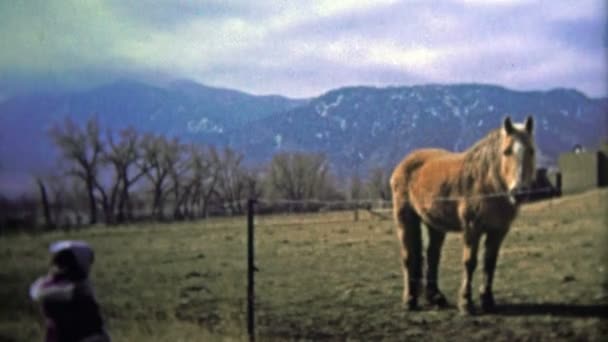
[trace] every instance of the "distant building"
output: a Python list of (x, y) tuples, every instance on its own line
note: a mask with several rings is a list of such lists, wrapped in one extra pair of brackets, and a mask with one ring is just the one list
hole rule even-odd
[(608, 186), (608, 144), (596, 151), (587, 151), (581, 148), (575, 148), (572, 152), (562, 154), (559, 158), (558, 162), (562, 177), (561, 182), (561, 189), (563, 194), (567, 194), (585, 191), (594, 188)]
[(536, 170), (536, 175), (534, 181), (530, 187), (530, 193), (518, 199), (523, 202), (530, 202), (561, 196), (561, 174), (553, 170), (549, 170), (545, 168), (540, 168)]

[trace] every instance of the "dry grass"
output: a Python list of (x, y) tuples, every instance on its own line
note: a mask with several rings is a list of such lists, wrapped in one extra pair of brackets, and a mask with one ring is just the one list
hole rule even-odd
[[(608, 282), (606, 264), (608, 191), (595, 191), (584, 194), (525, 206), (506, 240), (497, 269), (495, 293), (500, 310), (497, 314), (461, 318), (455, 308), (408, 313), (400, 308), (401, 283), (397, 245), (392, 222), (379, 220), (362, 211), (360, 221), (354, 223), (352, 212), (293, 215), (260, 216), (256, 218), (257, 280), (257, 328), (259, 340), (415, 340), (419, 339), (444, 340), (603, 340), (608, 334), (601, 323), (608, 315)], [(0, 237), (0, 341), (33, 341), (42, 338), (38, 310), (27, 300), (27, 287), (34, 278), (46, 270), (46, 247), (52, 240), (70, 238), (84, 239), (92, 243), (98, 253), (93, 279), (112, 335), (116, 341), (205, 341), (245, 339), (245, 218), (233, 218), (179, 224), (97, 228), (68, 232)], [(455, 300), (460, 278), (460, 243), (458, 235), (450, 235), (446, 242), (441, 267), (440, 284), (450, 300)]]

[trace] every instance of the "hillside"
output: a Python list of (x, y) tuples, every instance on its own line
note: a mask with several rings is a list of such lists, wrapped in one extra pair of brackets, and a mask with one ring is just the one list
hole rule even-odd
[(130, 80), (123, 80), (86, 91), (51, 95), (43, 94), (31, 94), (12, 98), (0, 103), (0, 179), (0, 192), (5, 188), (17, 184), (30, 181), (32, 172), (44, 172), (55, 165), (57, 154), (49, 139), (47, 132), (51, 125), (70, 117), (77, 122), (84, 122), (95, 114), (104, 128), (117, 129), (132, 126), (141, 131), (180, 137), (184, 141), (204, 141), (205, 137), (230, 131), (250, 122), (263, 118), (274, 113), (286, 111), (304, 102), (279, 96), (256, 96), (233, 90), (209, 87), (185, 80), (177, 81), (163, 87), (150, 85)]
[(379, 88), (367, 87), (350, 87), (333, 90), (313, 99), (297, 100), (279, 96), (256, 96), (233, 90), (213, 88), (185, 80), (174, 82), (162, 87), (124, 80), (85, 91), (53, 95), (31, 94), (9, 99), (0, 104), (0, 192), (22, 191), (30, 181), (32, 173), (45, 173), (55, 165), (57, 153), (48, 140), (48, 127), (68, 116), (81, 123), (96, 114), (104, 127), (115, 129), (132, 126), (143, 132), (150, 132), (179, 137), (182, 141), (218, 145), (228, 145), (245, 154), (247, 163), (254, 165), (267, 162), (277, 151), (295, 151), (320, 152), (327, 155), (335, 173), (350, 175), (357, 170), (363, 175), (372, 167), (390, 169), (408, 152), (416, 148), (432, 146), (461, 151), (499, 125), (506, 113), (521, 121), (528, 113), (535, 116), (540, 166), (554, 165), (559, 153), (570, 150), (575, 144), (592, 147), (608, 136), (608, 98), (592, 99), (575, 90), (559, 89), (548, 91), (514, 91), (498, 86), (474, 84), (446, 85), (429, 85)]
[(490, 85), (429, 85), (425, 86), (382, 88), (354, 87), (334, 90), (286, 113), (277, 114), (250, 124), (230, 134), (229, 141), (254, 159), (267, 159), (275, 152), (283, 150), (321, 151), (327, 154), (337, 170), (351, 172), (357, 168), (364, 171), (374, 167), (391, 168), (408, 152), (416, 148), (431, 146), (444, 148), (455, 151), (462, 151), (493, 129), (499, 127), (505, 115), (510, 114), (515, 120), (522, 121), (526, 115), (532, 114), (536, 120), (537, 142), (540, 150), (539, 165), (554, 165), (559, 153), (570, 150), (576, 144), (587, 146), (597, 146), (601, 139), (608, 136), (608, 99), (591, 99), (576, 91), (561, 89), (545, 92), (521, 92)]

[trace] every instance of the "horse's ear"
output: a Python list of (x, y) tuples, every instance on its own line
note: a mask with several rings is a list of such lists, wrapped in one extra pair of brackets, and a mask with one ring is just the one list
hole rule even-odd
[(525, 129), (529, 135), (533, 133), (534, 126), (534, 122), (532, 116), (528, 116), (526, 119), (525, 124)]
[(504, 120), (503, 124), (503, 128), (506, 134), (509, 135), (513, 133), (515, 129), (514, 128), (513, 124), (510, 117), (508, 115)]

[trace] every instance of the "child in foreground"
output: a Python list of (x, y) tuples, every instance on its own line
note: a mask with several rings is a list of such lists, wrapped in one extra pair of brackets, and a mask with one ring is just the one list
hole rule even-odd
[(36, 280), (30, 287), (30, 297), (36, 302), (40, 302), (46, 321), (46, 342), (109, 342), (110, 338), (105, 330), (103, 320), (88, 277), (94, 258), (93, 249), (84, 241), (57, 241), (50, 246), (51, 260), (50, 269), (48, 274)]

